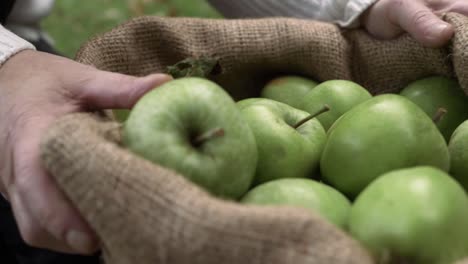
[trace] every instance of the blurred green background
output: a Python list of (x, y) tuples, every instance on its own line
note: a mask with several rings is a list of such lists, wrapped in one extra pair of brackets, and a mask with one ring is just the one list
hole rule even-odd
[(88, 39), (96, 34), (104, 32), (133, 17), (144, 15), (171, 16), (212, 17), (221, 17), (205, 0), (94, 0), (90, 1), (70, 0), (58, 0), (51, 15), (45, 20), (42, 25), (55, 41), (56, 47), (60, 52), (69, 57), (73, 57), (81, 45)]

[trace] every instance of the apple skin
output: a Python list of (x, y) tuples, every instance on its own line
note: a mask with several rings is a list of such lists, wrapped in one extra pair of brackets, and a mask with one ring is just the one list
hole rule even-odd
[(328, 221), (345, 230), (348, 221), (348, 217), (351, 206), (350, 201), (342, 194), (328, 185), (310, 179), (292, 178), (271, 181), (260, 185), (251, 190), (242, 198), (241, 202), (245, 204), (270, 205), (285, 205), (305, 208), (324, 217)]
[(372, 98), (372, 95), (363, 87), (353, 82), (345, 80), (330, 80), (320, 84), (310, 91), (303, 97), (301, 105), (299, 108), (310, 113), (316, 113), (325, 103), (330, 107), (330, 111), (327, 112), (317, 117), (317, 118), (327, 131), (337, 119), (352, 108), (357, 105)]
[(468, 191), (468, 120), (460, 125), (455, 131), (452, 136), (450, 140), (449, 147), (449, 151), (451, 160), (450, 173), (454, 178), (458, 180), (463, 187)]
[(260, 100), (262, 100), (265, 98), (248, 98), (241, 100), (237, 102), (236, 103), (237, 107), (241, 110), (246, 107), (250, 106), (250, 105), (254, 104)]
[(468, 98), (465, 94), (456, 80), (440, 76), (434, 76), (413, 82), (403, 89), (400, 94), (406, 97), (415, 103), (432, 118), (440, 107), (444, 108), (448, 111), (437, 124), (437, 126), (446, 140), (448, 142), (455, 129), (464, 121), (468, 119)]
[(261, 97), (270, 99), (287, 104), (298, 109), (301, 105), (303, 96), (316, 87), (318, 83), (312, 80), (303, 77), (297, 76), (283, 76), (272, 80), (265, 86), (261, 92)]
[(307, 113), (283, 103), (268, 99), (260, 99), (255, 102), (243, 108), (241, 112), (255, 136), (258, 149), (258, 161), (255, 179), (255, 185), (269, 181), (282, 178), (295, 178), (310, 177), (317, 171), (321, 154), (326, 141), (326, 133), (319, 121), (315, 118), (305, 123), (297, 129), (292, 128), (300, 121), (311, 115)]
[[(153, 162), (174, 170), (178, 172), (215, 195), (225, 198), (235, 199), (239, 198), (248, 191), (253, 179), (257, 162), (257, 150), (254, 136), (233, 100), (223, 89), (213, 82), (199, 78), (184, 78), (171, 81), (147, 93), (137, 102), (124, 125), (123, 142), (126, 147), (135, 153)], [(198, 146), (193, 143), (194, 138), (218, 128), (224, 129), (224, 135), (207, 140)]]
[(468, 255), (468, 197), (462, 187), (446, 173), (436, 168), (423, 166), (393, 171), (382, 175), (368, 186), (358, 197), (351, 208), (349, 230), (352, 236), (363, 243), (372, 251), (378, 260), (389, 256), (401, 261), (399, 262), (384, 262), (390, 263), (441, 264), (450, 264)]
[(355, 197), (373, 180), (384, 173), (397, 169), (426, 165), (436, 167), (448, 172), (450, 163), (447, 145), (443, 137), (433, 122), (419, 107), (403, 96), (392, 94), (383, 94), (375, 97), (358, 105), (346, 113), (338, 120), (334, 124), (328, 132), (328, 139), (321, 158), (321, 173), (325, 181), (350, 197)]

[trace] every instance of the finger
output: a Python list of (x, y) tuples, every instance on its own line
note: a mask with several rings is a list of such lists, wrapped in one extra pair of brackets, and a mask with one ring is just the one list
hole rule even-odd
[(76, 250), (70, 248), (67, 244), (60, 241), (54, 237), (39, 225), (38, 226), (38, 221), (35, 217), (31, 212), (26, 203), (18, 191), (17, 192), (14, 187), (10, 191), (10, 202), (13, 213), (22, 238), (25, 242), (27, 244), (33, 247), (52, 250), (65, 253), (69, 253), (71, 254), (76, 253)]
[(75, 94), (77, 94), (80, 100), (85, 103), (88, 108), (95, 109), (130, 109), (138, 100), (142, 96), (147, 92), (152, 89), (172, 79), (169, 75), (161, 74), (154, 74), (144, 77), (139, 78), (122, 74), (99, 71), (96, 71), (93, 76), (86, 82), (75, 88)]
[(393, 1), (391, 6), (389, 8), (389, 18), (391, 22), (398, 25), (424, 46), (431, 47), (440, 47), (447, 43), (450, 40), (454, 33), (453, 26), (443, 20), (434, 13), (434, 11), (427, 6), (421, 1), (416, 1), (413, 0), (409, 1)]
[(459, 1), (455, 3), (449, 8), (450, 13), (451, 12), (454, 12), (462, 14), (468, 16), (468, 2), (464, 1)]
[(13, 157), (14, 161), (15, 174), (14, 189), (15, 201), (12, 206), (18, 206), (15, 210), (19, 221), (19, 226), (22, 234), (27, 241), (34, 246), (63, 251), (67, 252), (74, 251), (75, 253), (88, 254), (94, 253), (97, 249), (98, 245), (98, 240), (94, 233), (88, 225), (81, 217), (79, 213), (62, 192), (50, 176), (43, 169), (39, 159), (39, 147), (40, 135), (49, 122), (44, 120), (34, 120), (34, 127), (25, 127), (14, 149)]
[(369, 33), (374, 37), (378, 39), (392, 39), (400, 35), (404, 32), (402, 28), (396, 24), (390, 21), (388, 17), (388, 1), (380, 0), (369, 8), (368, 10), (361, 15), (361, 20), (364, 26)]

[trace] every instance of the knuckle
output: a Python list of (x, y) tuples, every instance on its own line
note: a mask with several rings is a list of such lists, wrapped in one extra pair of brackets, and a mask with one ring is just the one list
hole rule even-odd
[(116, 84), (117, 84), (115, 88), (116, 89), (115, 93), (114, 104), (122, 106), (125, 106), (127, 101), (129, 101), (136, 97), (139, 91), (138, 90), (135, 84), (135, 79), (129, 76), (123, 75), (119, 75), (115, 77), (116, 79)]
[(428, 10), (419, 10), (415, 12), (412, 17), (412, 23), (414, 23), (416, 25), (422, 25), (432, 18), (432, 12)]
[(114, 78), (116, 78), (117, 88), (119, 92), (123, 93), (123, 94), (128, 92), (128, 88), (129, 86), (133, 86), (135, 79), (129, 76), (123, 75), (119, 75)]

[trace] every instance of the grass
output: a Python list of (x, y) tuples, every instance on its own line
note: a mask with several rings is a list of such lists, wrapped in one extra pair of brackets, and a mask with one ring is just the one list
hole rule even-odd
[(121, 23), (133, 17), (144, 15), (169, 16), (210, 17), (221, 17), (214, 9), (213, 10), (205, 0), (96, 0), (88, 1), (66, 0), (57, 0), (52, 14), (44, 20), (42, 25), (47, 32), (52, 36), (56, 43), (56, 47), (60, 52), (69, 57), (73, 57), (81, 45), (92, 36), (107, 31)]

